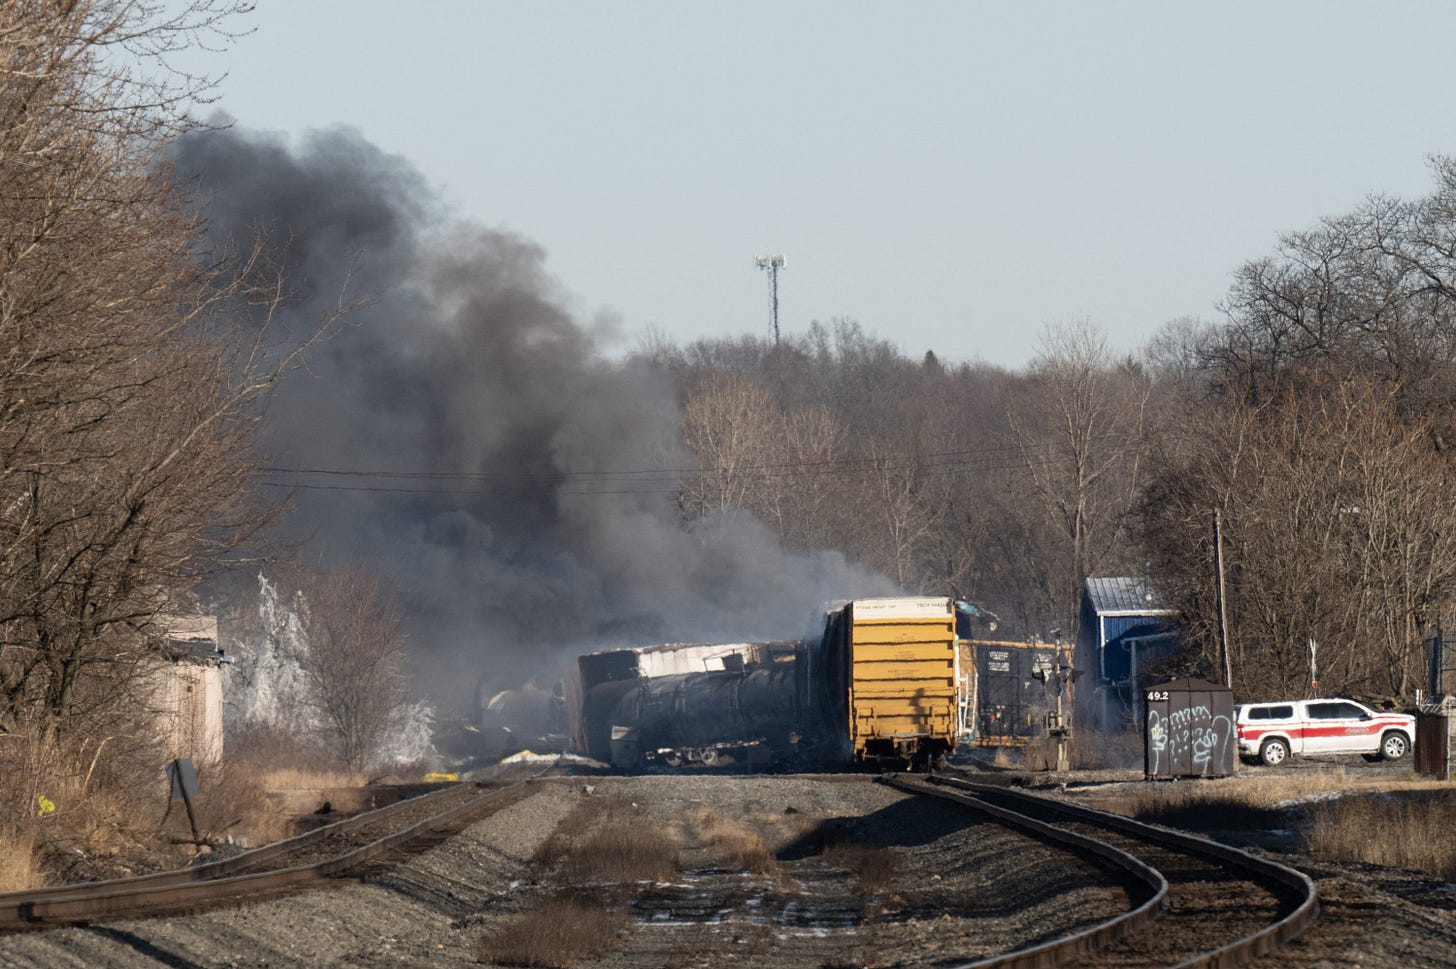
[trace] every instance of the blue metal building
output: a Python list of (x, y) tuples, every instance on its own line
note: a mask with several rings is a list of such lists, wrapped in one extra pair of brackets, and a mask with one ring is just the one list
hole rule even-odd
[(1140, 707), (1140, 668), (1149, 658), (1166, 654), (1176, 645), (1177, 637), (1172, 621), (1173, 613), (1144, 580), (1128, 577), (1090, 577), (1085, 580), (1076, 644), (1075, 666), (1083, 672), (1076, 696), (1078, 722), (1096, 729), (1121, 729), (1134, 725)]

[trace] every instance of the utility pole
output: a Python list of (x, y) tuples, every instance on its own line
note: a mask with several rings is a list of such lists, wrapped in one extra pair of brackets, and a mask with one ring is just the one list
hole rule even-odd
[(768, 272), (770, 288), (770, 302), (771, 328), (775, 346), (779, 345), (780, 339), (779, 314), (778, 307), (778, 271), (786, 267), (786, 259), (783, 254), (776, 255), (755, 257), (755, 266)]
[(1217, 601), (1219, 616), (1219, 636), (1224, 672), (1224, 685), (1232, 687), (1231, 657), (1228, 643), (1226, 601), (1221, 526), (1221, 509), (1215, 508), (1213, 521), (1217, 586)]

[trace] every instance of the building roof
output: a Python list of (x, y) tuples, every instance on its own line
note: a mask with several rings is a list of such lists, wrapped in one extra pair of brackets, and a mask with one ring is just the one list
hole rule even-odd
[(1173, 614), (1151, 586), (1141, 579), (1130, 577), (1090, 577), (1085, 580), (1085, 595), (1096, 614), (1104, 616), (1111, 615), (1133, 616), (1137, 615), (1160, 616)]
[(164, 637), (168, 653), (173, 659), (215, 664), (227, 661), (218, 643), (218, 622), (215, 616), (186, 616), (182, 617), (169, 617), (163, 620), (165, 627)]

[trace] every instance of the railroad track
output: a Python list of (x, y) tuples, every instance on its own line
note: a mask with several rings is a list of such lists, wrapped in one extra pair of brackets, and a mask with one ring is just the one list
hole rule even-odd
[(924, 779), (895, 777), (885, 781), (908, 792), (949, 799), (1040, 837), (1095, 857), (1122, 876), (1135, 903), (1129, 911), (1092, 928), (1030, 948), (967, 964), (959, 969), (1050, 969), (1057, 966), (1219, 968), (1245, 965), (1303, 933), (1319, 914), (1313, 881), (1287, 866), (1202, 838), (1024, 792), (947, 777)]
[(13, 931), (194, 910), (298, 889), (357, 873), (394, 851), (438, 833), (459, 827), (490, 809), (508, 805), (540, 771), (533, 776), (488, 789), (475, 784), (458, 784), (353, 816), (330, 825), (212, 863), (136, 877), (0, 894), (0, 931)]

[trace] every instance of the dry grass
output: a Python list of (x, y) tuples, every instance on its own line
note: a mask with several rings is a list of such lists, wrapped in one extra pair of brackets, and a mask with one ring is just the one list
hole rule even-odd
[(35, 886), (40, 880), (39, 860), (36, 849), (36, 831), (29, 827), (23, 830), (12, 828), (0, 828), (0, 892), (19, 891)]
[[(156, 855), (155, 828), (166, 800), (157, 751), (123, 733), (98, 739), (61, 735), (50, 725), (34, 724), (0, 735), (0, 775), (8, 779), (0, 795), (0, 817), (7, 819), (4, 881), (13, 889), (60, 882), (113, 877), (166, 866)], [(54, 809), (41, 816), (42, 799)]]
[(596, 959), (613, 947), (619, 934), (628, 924), (627, 916), (621, 912), (577, 895), (554, 897), (536, 908), (484, 934), (478, 943), (477, 959), (482, 962), (511, 966), (570, 969)]
[[(217, 842), (229, 838), (246, 846), (254, 846), (280, 840), (290, 834), (290, 816), (276, 801), (268, 796), (269, 789), (253, 764), (247, 761), (230, 759), (220, 765), (205, 765), (197, 770), (201, 794), (193, 802), (200, 832), (205, 840)], [(175, 803), (166, 828), (173, 837), (190, 837), (183, 805)]]
[(701, 810), (694, 816), (698, 840), (713, 853), (716, 861), (723, 868), (747, 872), (760, 877), (776, 877), (781, 873), (778, 861), (765, 844), (763, 834), (746, 818), (725, 818), (709, 810)]
[(1362, 862), (1426, 872), (1448, 881), (1456, 881), (1456, 828), (1451, 821), (1456, 808), (1456, 793), (1449, 789), (1414, 791), (1401, 796), (1364, 794), (1353, 795), (1314, 805), (1307, 837), (1307, 848), (1314, 857), (1333, 861)]
[(826, 863), (856, 875), (862, 893), (871, 894), (887, 891), (899, 876), (901, 868), (898, 856), (886, 849), (849, 841), (829, 844), (820, 855)]
[(626, 801), (614, 800), (602, 805), (584, 804), (565, 819), (536, 853), (535, 860), (544, 866), (559, 868), (563, 875), (577, 883), (635, 884), (640, 882), (669, 880), (678, 872), (678, 845), (669, 832), (645, 817)]
[[(1145, 785), (1136, 793), (1099, 800), (1096, 806), (1132, 817), (1175, 824), (1160, 818), (1205, 813), (1214, 821), (1220, 820), (1221, 812), (1264, 812), (1282, 809), (1323, 796), (1342, 792), (1411, 791), (1450, 789), (1450, 784), (1414, 778), (1398, 779), (1383, 775), (1362, 775), (1360, 771), (1348, 772), (1343, 766), (1283, 774), (1268, 774), (1255, 771), (1228, 778), (1172, 783), (1153, 783)], [(1238, 824), (1221, 823), (1201, 826), (1231, 828)]]
[(1252, 772), (1236, 777), (1203, 782), (1146, 785), (1139, 793), (1097, 800), (1095, 806), (1147, 821), (1196, 830), (1266, 830), (1278, 828), (1301, 828), (1309, 854), (1318, 859), (1340, 862), (1363, 862), (1427, 872), (1446, 880), (1456, 880), (1456, 828), (1450, 821), (1456, 810), (1456, 789), (1450, 782), (1372, 775), (1339, 767), (1278, 774)]
[[(336, 760), (283, 731), (255, 729), (229, 736), (224, 764), (198, 769), (202, 794), (195, 805), (204, 839), (217, 840), (227, 836), (252, 846), (289, 837), (292, 818), (286, 800), (268, 796), (280, 792), (363, 788), (369, 779), (365, 772), (343, 769)], [(185, 817), (179, 830), (186, 832)], [(175, 822), (169, 818), (169, 831)]]
[(363, 787), (369, 779), (365, 772), (338, 769), (284, 766), (258, 768), (255, 775), (260, 786), (269, 791)]
[[(0, 885), (15, 888), (125, 876), (187, 864), (196, 848), (176, 843), (193, 840), (182, 803), (170, 801), (162, 766), (169, 757), (158, 745), (152, 715), (145, 707), (121, 705), (98, 712), (84, 723), (70, 723), (64, 732), (48, 721), (21, 724), (0, 735), (0, 776), (8, 780), (0, 789), (0, 816), (8, 825), (0, 831)], [(193, 803), (203, 840), (220, 840), (228, 836), (254, 845), (288, 835), (288, 816), (265, 795), (268, 788), (294, 786), (352, 786), (364, 783), (362, 774), (340, 771), (286, 735), (230, 737), (224, 765), (197, 764), (200, 793)], [(52, 813), (39, 817), (40, 797), (55, 806)]]
[(226, 759), (231, 764), (242, 766), (255, 775), (258, 784), (266, 791), (360, 787), (369, 782), (367, 772), (344, 769), (337, 759), (283, 731), (263, 728), (255, 728), (229, 736)]

